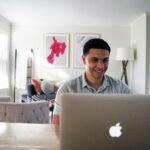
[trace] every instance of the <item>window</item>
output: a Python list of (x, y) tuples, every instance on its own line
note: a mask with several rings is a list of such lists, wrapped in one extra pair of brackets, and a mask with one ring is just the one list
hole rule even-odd
[(17, 50), (17, 54), (16, 61), (17, 62), (16, 66), (17, 64), (16, 69), (16, 88), (18, 89), (22, 88), (20, 89), (24, 89), (26, 87), (27, 75), (27, 51), (29, 50)]
[(8, 72), (9, 68), (7, 67), (9, 67), (9, 63), (8, 50), (8, 37), (4, 34), (0, 33), (0, 89), (8, 88), (9, 87), (9, 83)]

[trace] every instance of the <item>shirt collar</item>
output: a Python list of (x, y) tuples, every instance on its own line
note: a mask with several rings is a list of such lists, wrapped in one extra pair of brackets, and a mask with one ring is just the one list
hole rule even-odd
[[(104, 89), (108, 86), (110, 86), (110, 84), (109, 84), (107, 75), (104, 75), (104, 80), (102, 86), (98, 89), (100, 90)], [(87, 82), (85, 77), (85, 73), (83, 74), (82, 75), (82, 87), (88, 87), (89, 86)]]
[(107, 75), (104, 75), (104, 79), (103, 83), (99, 89), (98, 90), (98, 91), (102, 91), (104, 89), (108, 86), (110, 86), (109, 82), (108, 81)]
[(85, 73), (83, 74), (82, 75), (82, 87), (87, 87), (88, 85), (88, 84), (85, 77)]

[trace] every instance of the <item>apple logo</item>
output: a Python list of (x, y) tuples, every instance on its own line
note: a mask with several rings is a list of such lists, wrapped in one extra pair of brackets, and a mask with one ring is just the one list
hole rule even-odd
[(109, 133), (111, 137), (117, 137), (117, 138), (121, 136), (122, 132), (121, 133), (122, 126), (121, 128), (120, 123), (116, 123), (116, 125), (110, 127), (109, 129)]

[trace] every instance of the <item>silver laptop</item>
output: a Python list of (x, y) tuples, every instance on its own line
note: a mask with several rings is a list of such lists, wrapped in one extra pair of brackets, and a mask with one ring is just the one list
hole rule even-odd
[(61, 111), (60, 130), (61, 150), (150, 150), (150, 95), (119, 95), (89, 94), (64, 94), (61, 98)]

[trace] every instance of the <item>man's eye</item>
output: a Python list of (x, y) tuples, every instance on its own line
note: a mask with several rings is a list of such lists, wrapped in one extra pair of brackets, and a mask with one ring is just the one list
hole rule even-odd
[(94, 62), (98, 62), (98, 59), (96, 58), (92, 58), (91, 61)]
[(109, 60), (109, 58), (105, 58), (101, 60), (98, 58), (94, 57), (90, 59), (91, 62), (96, 63), (100, 61), (104, 63), (107, 63)]
[(102, 62), (106, 63), (110, 60), (107, 58), (102, 60), (104, 61)]

